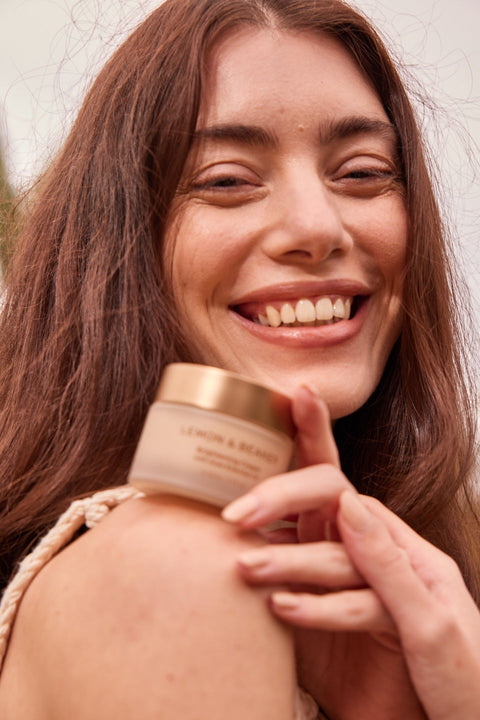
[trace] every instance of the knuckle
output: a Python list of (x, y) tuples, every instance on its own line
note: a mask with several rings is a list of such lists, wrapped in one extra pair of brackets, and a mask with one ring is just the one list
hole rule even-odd
[(334, 466), (329, 466), (332, 478), (338, 485), (345, 489), (353, 487), (351, 483), (340, 469)]
[(409, 557), (406, 551), (392, 542), (385, 542), (385, 538), (380, 534), (374, 531), (371, 541), (371, 548), (375, 555), (378, 563), (384, 571), (395, 574), (403, 570), (410, 565)]
[(342, 567), (348, 562), (348, 557), (344, 546), (339, 543), (333, 542), (324, 542), (323, 546), (326, 558), (332, 565)]
[(321, 489), (322, 493), (335, 490), (337, 493), (344, 489), (353, 487), (340, 469), (333, 465), (328, 463), (322, 463), (303, 470), (313, 487)]
[(424, 619), (421, 625), (417, 630), (416, 636), (413, 641), (417, 647), (421, 645), (421, 650), (429, 655), (438, 651), (451, 643), (456, 643), (456, 640), (461, 633), (457, 618), (446, 608), (440, 606), (433, 612), (429, 614), (428, 619)]
[(455, 560), (447, 554), (439, 553), (433, 566), (421, 567), (420, 572), (428, 589), (441, 596), (445, 595), (448, 600), (448, 594), (453, 589), (464, 586), (464, 579), (459, 567)]
[(366, 589), (357, 591), (346, 591), (342, 593), (342, 609), (348, 624), (352, 626), (365, 627), (366, 624), (371, 624), (378, 621), (378, 619), (383, 617), (384, 613), (383, 606), (372, 590)]
[(329, 568), (332, 575), (341, 577), (346, 574), (350, 575), (352, 568), (352, 563), (346, 552), (345, 548), (338, 543), (325, 543), (325, 561)]
[(450, 556), (442, 552), (441, 560), (440, 560), (442, 568), (446, 576), (450, 580), (455, 581), (463, 577), (459, 567), (455, 560)]

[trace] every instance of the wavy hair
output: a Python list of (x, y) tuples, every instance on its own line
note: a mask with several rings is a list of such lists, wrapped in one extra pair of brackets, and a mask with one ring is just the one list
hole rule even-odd
[(378, 35), (363, 16), (339, 0), (165, 0), (117, 50), (91, 88), (65, 145), (37, 187), (35, 201), (9, 272), (0, 330), (0, 572), (3, 585), (22, 556), (74, 498), (125, 481), (144, 418), (166, 362), (190, 359), (188, 345), (176, 320), (175, 309), (162, 264), (162, 239), (164, 227), (190, 148), (197, 120), (207, 53), (220, 38), (244, 25), (328, 34), (341, 41), (373, 85), (398, 134), (410, 228), (404, 297), (405, 318), (401, 335), (376, 392), (364, 408), (337, 423), (336, 433), (346, 472), (360, 489), (378, 496), (415, 528), (455, 556), (475, 597), (480, 598), (476, 558), (469, 544), (469, 535), (478, 539), (478, 524), (466, 520), (474, 454), (473, 399), (464, 378), (462, 333), (453, 297), (452, 276), (439, 215), (412, 106), (396, 68)]

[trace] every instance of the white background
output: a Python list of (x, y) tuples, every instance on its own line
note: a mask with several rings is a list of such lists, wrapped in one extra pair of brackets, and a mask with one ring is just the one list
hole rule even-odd
[[(83, 93), (100, 66), (123, 38), (148, 11), (160, 3), (156, 0), (0, 0), (0, 130), (12, 183), (18, 187), (28, 184), (56, 150), (67, 130)], [(421, 120), (430, 137), (438, 167), (434, 173), (441, 188), (442, 207), (448, 220), (457, 228), (456, 235), (474, 296), (476, 317), (480, 316), (480, 180), (479, 176), (480, 118), (480, 0), (356, 0), (356, 5), (371, 17), (405, 67), (408, 75), (413, 74), (434, 101), (433, 110), (425, 110), (418, 104)]]

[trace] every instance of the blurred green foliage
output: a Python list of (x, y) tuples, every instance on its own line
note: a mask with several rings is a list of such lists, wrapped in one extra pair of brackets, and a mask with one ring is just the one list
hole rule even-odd
[(0, 263), (2, 268), (6, 269), (14, 240), (15, 230), (14, 231), (15, 221), (15, 193), (9, 182), (3, 153), (0, 147)]

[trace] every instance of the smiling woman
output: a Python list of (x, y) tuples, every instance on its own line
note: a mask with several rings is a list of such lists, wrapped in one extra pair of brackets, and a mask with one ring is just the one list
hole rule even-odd
[[(363, 405), (377, 385), (400, 329), (402, 314), (401, 300), (407, 241), (407, 219), (396, 133), (377, 95), (343, 45), (328, 36), (248, 29), (228, 34), (211, 52), (196, 133), (197, 139), (190, 152), (165, 234), (176, 306), (196, 360), (251, 375), (292, 394), (297, 385), (308, 383), (327, 403), (333, 418), (343, 417)], [(345, 306), (354, 308), (349, 318), (345, 318)]]
[[(340, 0), (166, 0), (117, 51), (95, 82), (64, 147), (39, 184), (9, 277), (0, 328), (0, 541), (4, 594), (0, 611), (0, 714), (3, 720), (169, 718), (189, 720), (313, 718), (325, 711), (334, 720), (475, 720), (480, 704), (479, 528), (473, 495), (475, 430), (472, 397), (465, 373), (463, 330), (437, 208), (412, 108), (395, 66), (368, 21)], [(207, 364), (242, 374), (288, 396), (296, 432), (295, 457), (289, 472), (265, 480), (222, 510), (169, 493), (144, 497), (125, 484), (144, 420), (166, 365), (174, 360)]]

